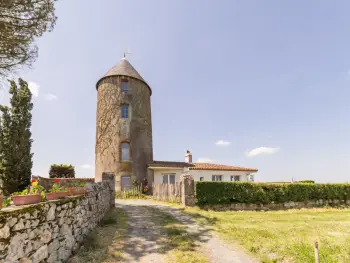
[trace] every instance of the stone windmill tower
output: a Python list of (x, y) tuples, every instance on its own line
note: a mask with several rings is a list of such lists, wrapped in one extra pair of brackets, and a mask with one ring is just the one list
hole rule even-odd
[(97, 109), (96, 128), (95, 167), (95, 177), (96, 181), (102, 181), (102, 173), (114, 173), (116, 177), (116, 190), (119, 190), (132, 184), (133, 180), (142, 180), (148, 177), (148, 173), (147, 164), (153, 161), (151, 110), (151, 105), (150, 98), (152, 91), (150, 87), (124, 56), (119, 64), (110, 69), (97, 83), (96, 87), (98, 95)]

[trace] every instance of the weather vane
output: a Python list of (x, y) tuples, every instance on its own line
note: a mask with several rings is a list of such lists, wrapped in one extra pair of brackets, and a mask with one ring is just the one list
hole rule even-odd
[(124, 51), (124, 56), (123, 56), (125, 59), (127, 54), (132, 54), (132, 51), (131, 53), (130, 48), (128, 48), (128, 49), (125, 53)]

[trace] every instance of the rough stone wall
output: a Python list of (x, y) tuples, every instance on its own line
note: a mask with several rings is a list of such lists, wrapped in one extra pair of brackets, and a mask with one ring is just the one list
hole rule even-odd
[[(99, 82), (98, 91), (98, 98), (96, 122), (95, 175), (96, 181), (100, 181), (103, 172), (116, 174), (116, 190), (120, 190), (121, 176), (131, 176), (131, 179), (141, 180), (148, 177), (147, 163), (153, 161), (152, 133), (151, 112), (150, 91), (147, 85), (142, 81), (128, 77), (122, 76), (112, 76), (104, 79)], [(130, 142), (131, 157), (131, 161), (121, 161), (121, 142)], [(129, 119), (121, 119), (121, 107), (124, 103), (129, 105)], [(128, 80), (128, 94), (122, 94), (121, 89), (121, 82), (122, 78)]]
[(283, 203), (259, 204), (249, 204), (243, 203), (227, 204), (205, 205), (200, 206), (200, 208), (205, 210), (222, 211), (242, 211), (246, 210), (247, 211), (260, 210), (264, 211), (273, 210), (280, 210), (293, 209), (308, 208), (328, 206), (336, 206), (343, 205), (350, 206), (350, 200), (344, 201), (346, 200), (311, 200), (313, 201), (299, 202), (292, 202), (294, 201)]
[[(77, 183), (94, 183), (95, 179), (93, 178), (58, 178), (58, 179), (60, 182), (59, 184), (62, 186), (68, 187), (72, 187)], [(54, 184), (56, 179), (51, 178), (47, 178), (39, 176), (32, 176), (32, 180), (33, 179), (37, 180), (40, 185), (44, 187), (45, 190), (47, 190), (51, 189), (53, 184)]]
[(13, 262), (31, 262), (35, 263), (44, 262), (65, 262), (70, 256), (72, 252), (79, 247), (79, 244), (90, 231), (95, 227), (112, 205), (112, 195), (114, 197), (114, 190), (108, 181), (86, 185), (89, 193), (85, 196), (70, 197), (60, 200), (53, 201), (26, 206), (3, 209), (0, 213), (0, 262), (12, 263)]

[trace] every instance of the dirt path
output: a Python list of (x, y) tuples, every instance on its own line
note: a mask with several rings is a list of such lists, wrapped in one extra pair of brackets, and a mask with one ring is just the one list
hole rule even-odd
[(185, 225), (188, 232), (198, 237), (197, 240), (198, 250), (209, 259), (210, 263), (245, 263), (258, 262), (247, 255), (239, 248), (224, 243), (211, 233), (210, 229), (201, 227), (190, 217), (182, 214), (180, 210), (165, 204), (155, 202), (147, 200), (116, 200), (116, 206), (123, 209), (128, 216), (128, 223), (129, 227), (128, 236), (123, 242), (124, 262), (149, 262), (158, 263), (165, 262), (164, 254), (166, 254), (167, 247), (163, 246), (165, 237), (160, 223), (157, 219), (157, 208), (161, 211), (169, 214)]

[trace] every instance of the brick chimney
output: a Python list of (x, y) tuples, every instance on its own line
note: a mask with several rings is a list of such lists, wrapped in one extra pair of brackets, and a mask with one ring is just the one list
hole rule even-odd
[(185, 162), (188, 163), (192, 163), (192, 155), (188, 149), (185, 156)]

